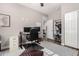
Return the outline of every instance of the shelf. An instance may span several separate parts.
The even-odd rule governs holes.
[[[61,43],[61,20],[57,19],[59,20],[55,20],[54,23],[54,32],[55,30],[54,35],[55,42],[57,42]]]

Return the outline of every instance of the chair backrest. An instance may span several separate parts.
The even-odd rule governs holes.
[[[38,38],[38,30],[36,29],[31,29],[30,34],[30,41],[37,40]]]

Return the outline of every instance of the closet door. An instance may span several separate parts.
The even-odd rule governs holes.
[[[77,12],[73,12],[65,14],[65,45],[77,48]]]

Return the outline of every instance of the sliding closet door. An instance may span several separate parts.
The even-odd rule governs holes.
[[[73,12],[65,14],[65,45],[77,48],[77,12]]]

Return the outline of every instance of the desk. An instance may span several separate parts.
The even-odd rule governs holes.
[[[24,35],[30,34],[30,32],[22,32],[23,36]]]
[[[28,39],[30,35],[30,32],[22,32],[22,39],[26,39],[26,35]]]
[[[22,32],[22,37],[28,35],[30,35],[30,32]],[[41,38],[40,33],[39,31],[38,33],[38,37]]]
[[[26,39],[26,35],[28,39],[30,35],[30,32],[21,32],[22,34],[21,33],[22,38],[20,44],[27,44],[25,43],[29,41]],[[41,38],[40,33],[39,31],[38,34],[39,40]]]

